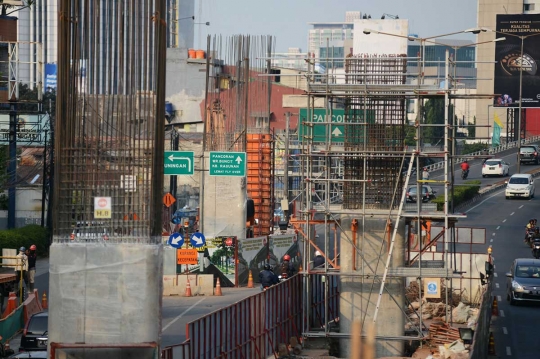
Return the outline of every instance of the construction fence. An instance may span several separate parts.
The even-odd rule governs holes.
[[[490,328],[492,312],[492,295],[493,277],[490,277],[486,286],[483,287],[482,301],[476,327],[474,331],[473,341],[471,345],[469,359],[482,359],[488,357],[488,353],[490,333]]]

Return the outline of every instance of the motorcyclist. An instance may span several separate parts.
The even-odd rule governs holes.
[[[427,167],[424,167],[423,170],[422,175],[422,179],[425,180],[429,180],[430,175],[427,169]]]
[[[527,230],[534,229],[536,227],[535,222],[535,220],[534,219],[530,219],[526,226]]]
[[[467,161],[468,160],[464,160],[461,164],[460,166],[462,170],[463,171],[468,173],[468,172],[470,168],[470,166]]]
[[[270,264],[265,264],[263,269],[259,274],[259,281],[260,279],[262,289],[265,290],[269,287],[278,283],[279,282],[278,277],[274,274],[276,273],[272,272]]]
[[[292,277],[295,273],[296,271],[293,264],[290,262],[291,258],[290,255],[286,255],[283,257],[283,261],[280,267],[280,271],[279,272],[282,278],[286,279]]]

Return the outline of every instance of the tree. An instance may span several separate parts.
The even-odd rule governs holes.
[[[34,0],[23,0],[21,1],[21,5],[5,4],[4,5],[4,0],[0,0],[1,12],[1,16],[6,16],[18,11],[22,10],[22,9],[30,7],[34,4]]]
[[[473,117],[473,123],[469,122],[468,125],[467,130],[468,128],[468,137],[471,138],[475,138],[476,136],[476,116]]]
[[[423,116],[426,124],[431,125],[440,125],[444,124],[445,118],[445,104],[443,98],[436,98],[425,101],[423,111]],[[441,144],[444,140],[444,126],[429,126],[423,128],[422,135],[423,133],[423,141],[433,144]],[[449,120],[454,117],[452,104],[449,108]]]

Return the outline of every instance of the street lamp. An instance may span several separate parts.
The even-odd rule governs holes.
[[[522,109],[522,91],[523,87],[522,83],[523,79],[523,71],[524,39],[535,36],[540,35],[540,32],[530,34],[526,35],[518,35],[506,32],[498,31],[486,28],[482,28],[482,31],[493,32],[503,34],[506,36],[512,36],[521,39],[520,55],[519,59],[514,60],[519,67],[519,89],[518,122],[518,135],[517,158],[517,173],[520,173],[521,165],[520,155],[522,142],[521,135]]]

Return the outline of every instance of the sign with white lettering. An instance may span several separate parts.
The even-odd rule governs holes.
[[[210,159],[209,171],[210,176],[229,176],[246,177],[246,152],[210,152],[209,161]]]

